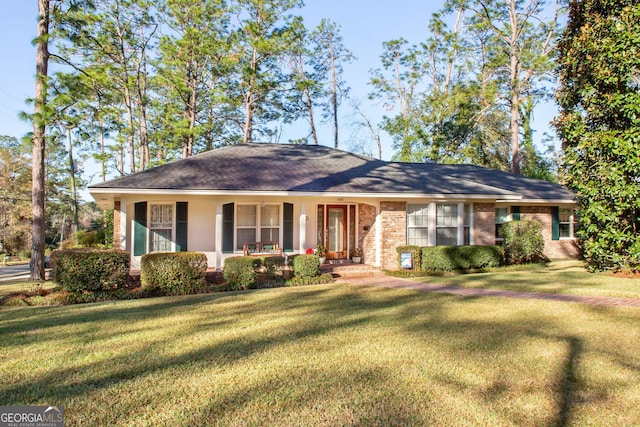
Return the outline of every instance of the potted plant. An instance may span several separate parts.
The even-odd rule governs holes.
[[[319,259],[321,265],[325,263],[326,259],[327,251],[326,247],[323,245],[318,245],[316,248],[315,252]]]
[[[356,247],[350,253],[352,261],[355,263],[359,263],[361,262],[362,254],[362,249],[358,247]]]

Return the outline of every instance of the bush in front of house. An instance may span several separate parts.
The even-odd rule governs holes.
[[[258,257],[242,256],[237,256],[225,259],[223,272],[226,283],[227,289],[232,290],[239,290],[248,289],[254,286],[257,281],[258,275],[258,270],[262,265],[262,259]]]
[[[333,283],[334,279],[331,273],[325,273],[314,277],[298,276],[293,277],[285,283],[285,286],[294,286],[313,285]]]
[[[75,293],[87,291],[109,291],[127,286],[129,278],[129,257],[127,252],[118,250],[72,249],[53,251],[51,256],[52,274],[52,279],[66,291]]]
[[[286,260],[284,256],[264,256],[260,258],[262,267],[268,278],[272,278],[277,277],[279,272],[280,272],[284,269]]]
[[[318,255],[305,254],[296,256],[293,260],[293,268],[295,277],[307,277],[305,278],[315,277],[320,275],[320,264]]]
[[[205,254],[196,252],[168,252],[166,253],[154,253],[143,255],[141,259],[141,286],[143,291],[153,294],[166,295],[176,295],[197,293],[206,288],[206,279],[207,259]]]
[[[518,264],[538,262],[543,262],[548,260],[544,254],[544,238],[542,234],[542,226],[540,222],[535,220],[522,220],[505,223],[503,228],[504,236],[503,249],[506,262],[510,264]]]
[[[433,247],[421,247],[421,269],[425,271],[454,271],[479,269],[500,266],[502,257],[502,251],[499,246],[433,246]]]

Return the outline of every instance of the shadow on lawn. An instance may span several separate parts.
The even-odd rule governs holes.
[[[575,404],[577,400],[578,383],[577,370],[583,348],[581,339],[574,336],[564,337],[569,349],[567,358],[564,364],[564,370],[563,374],[559,379],[557,387],[559,391],[559,406],[556,420],[554,424],[559,427],[564,427],[570,425],[571,418]]]
[[[570,423],[578,389],[577,370],[582,350],[580,337],[550,337],[546,332],[553,325],[540,314],[534,318],[512,319],[459,320],[449,317],[449,305],[472,299],[394,290],[343,286],[334,287],[310,287],[142,300],[71,307],[41,308],[0,313],[0,336],[11,338],[9,345],[26,345],[34,342],[66,340],[81,342],[108,338],[111,331],[106,326],[111,322],[128,324],[125,333],[135,334],[150,327],[140,324],[158,317],[191,315],[174,336],[151,341],[147,345],[86,365],[76,361],[0,389],[0,402],[6,405],[52,402],[63,404],[111,387],[134,387],[128,384],[166,372],[222,369],[298,341],[310,340],[371,325],[399,332],[408,332],[411,339],[442,337],[442,353],[469,355],[504,351],[528,338],[544,338],[566,342],[569,350],[556,386],[558,407],[554,425],[564,426]],[[283,404],[291,411],[299,411],[320,404],[334,393],[344,393],[346,402],[350,402],[349,390],[344,389],[344,384],[366,385],[379,380],[393,385],[390,389],[400,390],[404,387],[380,368],[354,367],[348,375],[340,374],[324,379],[319,390],[306,390],[304,384],[309,381],[309,373],[285,370],[274,378],[216,397],[210,406],[198,408],[195,424],[216,420],[224,411],[237,412],[239,416],[252,416],[242,412],[248,402],[265,399],[283,383],[293,384],[292,397]],[[345,410],[344,417],[328,420],[328,424],[375,424],[382,420],[392,424],[417,424],[424,419],[415,405],[404,405],[399,398],[385,393],[368,395],[363,392],[367,411]],[[237,327],[233,319],[252,319],[260,326],[281,317],[291,319],[279,329],[264,329],[264,335],[258,336],[255,329],[240,327],[227,338],[209,341],[196,339],[216,329]],[[125,408],[113,407],[113,419],[126,420],[136,407],[142,411],[147,403],[139,401]],[[174,354],[166,350],[174,347],[176,340],[205,341],[200,347]],[[71,332],[29,335],[35,329],[59,328],[70,325]],[[161,403],[170,404],[172,397],[169,393]],[[78,332],[78,325],[88,331],[85,336]],[[460,384],[471,391],[473,384]],[[73,409],[69,408],[69,418],[74,419]],[[507,386],[496,383],[497,391]],[[254,298],[256,292],[265,298]],[[258,425],[267,420],[254,420]]]

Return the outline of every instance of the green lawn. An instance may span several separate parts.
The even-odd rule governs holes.
[[[585,270],[581,261],[571,260],[552,261],[548,266],[531,266],[501,267],[485,273],[461,274],[422,277],[417,279],[423,282],[473,288],[498,289],[529,292],[538,292],[595,296],[611,296],[625,298],[640,298],[640,278],[631,278],[615,277],[607,273],[590,273]]]
[[[9,281],[0,281],[0,300],[5,297],[11,294],[22,292],[32,292],[38,288],[38,287],[42,287],[44,289],[50,289],[55,287],[55,283],[51,281],[39,282],[35,282],[23,279],[16,279]]]
[[[337,284],[325,285],[55,307],[0,308],[0,403],[4,405],[44,404],[64,405],[67,425],[399,425],[636,425],[640,404],[640,310],[543,301],[494,298],[468,298],[412,291]]]

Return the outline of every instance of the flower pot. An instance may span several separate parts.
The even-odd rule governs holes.
[[[326,257],[319,257],[319,261],[320,265],[323,265],[326,261]]]
[[[352,257],[353,264],[354,263],[359,264],[361,261],[361,257],[357,257],[356,256]]]

